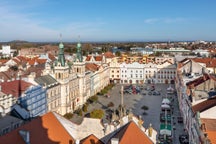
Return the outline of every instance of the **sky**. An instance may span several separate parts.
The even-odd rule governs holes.
[[[216,0],[0,0],[0,42],[3,42],[15,40],[24,40],[34,42],[49,42],[56,41],[74,42],[78,41],[80,36],[80,41],[190,41],[197,40],[216,41]]]

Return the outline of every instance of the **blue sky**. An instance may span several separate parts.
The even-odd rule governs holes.
[[[169,41],[177,40],[181,41],[188,40],[203,40],[216,41],[216,0],[0,0],[0,41],[22,40],[33,41],[59,41],[59,35],[62,34],[62,41],[77,41],[80,34],[81,41],[153,41],[158,40]]]

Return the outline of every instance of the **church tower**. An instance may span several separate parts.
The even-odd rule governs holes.
[[[69,88],[69,67],[66,62],[65,60],[64,51],[64,46],[62,42],[60,42],[59,47],[58,60],[54,63],[53,68],[53,74],[52,74],[55,79],[61,84],[61,112],[59,112],[63,115],[68,112],[70,111],[70,105]]]
[[[59,44],[59,51],[58,58],[58,62],[62,65],[60,66],[65,66],[65,62],[64,51],[64,46],[62,42]]]
[[[78,42],[77,45],[76,50],[77,48],[76,57],[76,61],[83,62],[82,51],[82,47],[80,42]]]
[[[79,80],[79,88],[80,100],[79,105],[81,105],[85,103],[87,98],[86,87],[85,71],[85,62],[83,62],[82,51],[82,46],[80,42],[78,42],[77,45],[76,49],[77,48],[76,56],[73,66],[74,66],[74,70],[77,75],[77,76]]]

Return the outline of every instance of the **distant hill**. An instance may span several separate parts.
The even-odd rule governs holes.
[[[9,43],[30,43],[28,41],[20,40],[14,40],[12,41],[7,42]]]

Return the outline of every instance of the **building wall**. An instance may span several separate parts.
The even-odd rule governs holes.
[[[156,64],[152,63],[142,64],[137,62],[126,64],[128,63],[122,62],[124,63],[119,64],[120,70],[120,82],[126,84],[134,84],[153,83],[169,83],[174,82],[175,76],[176,66],[173,64],[167,63],[169,62],[162,64]],[[116,72],[112,69],[114,68],[109,68],[114,72],[110,74],[114,74]],[[111,79],[113,78],[112,76]]]
[[[43,89],[41,86],[37,85],[39,86],[32,86],[27,90],[26,90],[25,94],[23,94],[20,98],[19,96],[18,102],[19,102],[21,106],[30,111],[30,116],[33,117],[40,116],[46,113],[47,111],[47,104],[46,93],[46,89]]]
[[[60,85],[56,85],[54,86],[47,86],[47,109],[48,113],[50,111],[54,111],[58,113],[60,113],[61,103],[61,87]]]
[[[17,100],[14,96],[10,95],[6,95],[6,94],[0,92],[0,110],[1,108],[0,112],[0,116],[3,116],[11,111],[11,107],[15,104]]]

